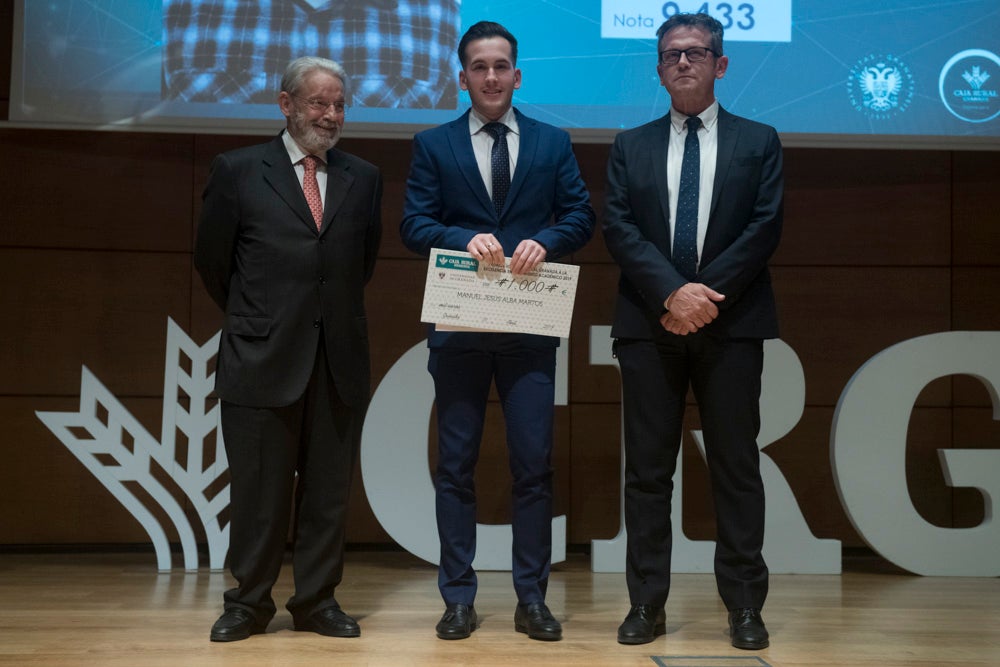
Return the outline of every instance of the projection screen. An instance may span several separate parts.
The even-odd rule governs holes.
[[[468,96],[457,88],[457,42],[464,29],[482,18],[501,22],[518,37],[523,84],[513,100],[523,112],[569,130],[578,141],[608,141],[618,132],[664,114],[670,102],[656,75],[656,27],[675,11],[707,11],[724,23],[729,70],[715,90],[727,110],[776,126],[786,144],[1000,149],[1000,4],[995,0],[794,0],[733,0],[722,2],[639,0],[321,0],[16,0],[10,123],[16,125],[100,129],[221,133],[270,132],[282,122],[275,101],[281,71],[291,58],[318,54],[340,61],[351,75],[347,135],[406,138],[418,129],[448,121],[469,106]]]

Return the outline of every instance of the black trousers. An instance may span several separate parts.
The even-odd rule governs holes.
[[[333,592],[342,579],[347,509],[353,472],[366,408],[346,406],[338,397],[327,363],[323,342],[319,344],[313,373],[304,394],[290,406],[267,408],[246,407],[223,401],[221,421],[231,478],[229,566],[238,586],[224,593],[225,608],[240,606],[252,612],[258,621],[267,622],[277,611],[270,592],[281,568],[291,519],[294,523],[293,548],[294,595],[285,605],[295,618],[304,618],[315,611],[337,605]]]
[[[768,571],[762,556],[765,514],[764,491],[759,469],[759,451],[755,440],[760,428],[759,403],[763,357],[763,341],[752,339],[716,339],[701,332],[685,336],[664,336],[655,341],[622,339],[615,343],[622,376],[625,447],[625,517],[627,533],[626,579],[632,604],[664,605],[669,594],[672,538],[671,501],[677,456],[681,442],[685,403],[689,385],[698,403],[716,514],[717,538],[714,567],[719,592],[728,609],[763,606],[768,586]]]

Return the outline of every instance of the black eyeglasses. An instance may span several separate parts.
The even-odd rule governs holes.
[[[675,49],[668,49],[659,52],[659,63],[665,65],[674,65],[679,62],[682,54],[687,58],[688,62],[692,63],[701,62],[707,59],[709,54],[716,56],[720,55],[710,48],[704,47],[689,47],[691,48],[681,50]]]
[[[332,107],[337,114],[344,114],[348,108],[344,101],[329,102],[321,100],[306,98],[296,95],[291,96],[301,100],[312,110],[320,112],[324,112],[331,107]]]

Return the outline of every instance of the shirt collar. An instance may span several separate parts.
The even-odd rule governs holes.
[[[702,121],[702,125],[709,130],[713,128],[718,119],[719,104],[716,99],[710,106],[697,115]],[[688,116],[671,107],[670,112],[670,122],[675,132],[679,134],[685,131]]]
[[[516,116],[512,106],[497,121],[501,123],[507,127],[510,133],[519,134]],[[469,123],[470,135],[474,135],[478,133],[488,121],[484,119],[473,109],[469,115]]]
[[[282,135],[283,142],[293,165],[298,163],[308,154],[300,147],[287,130],[283,130]],[[321,155],[314,155],[324,164],[326,164],[326,154]]]

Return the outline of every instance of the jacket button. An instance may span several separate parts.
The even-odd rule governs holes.
[[[315,319],[313,322],[314,329],[315,328],[319,328],[321,325],[321,320],[319,319]]]
[[[319,282],[321,285],[325,285],[326,284],[326,280],[325,277],[320,277]]]

